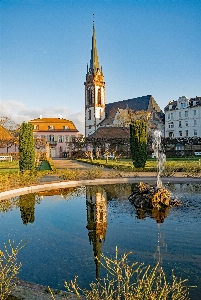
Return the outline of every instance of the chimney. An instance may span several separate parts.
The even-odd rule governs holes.
[[[61,114],[59,118],[62,119],[62,115]]]
[[[42,115],[40,115],[40,119],[42,119]]]

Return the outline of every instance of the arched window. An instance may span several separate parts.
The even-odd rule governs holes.
[[[87,95],[88,105],[92,105],[92,92],[90,88],[87,90]]]
[[[88,119],[91,120],[91,110],[89,110],[89,115]]]
[[[98,91],[98,105],[101,105],[101,88],[99,88]]]

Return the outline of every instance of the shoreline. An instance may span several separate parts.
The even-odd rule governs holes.
[[[145,173],[139,172],[137,175],[135,172],[134,176],[131,175],[127,177],[124,175],[126,177],[114,178],[109,177],[97,179],[70,180],[59,180],[50,181],[53,176],[55,180],[55,176],[48,175],[50,176],[44,176],[46,181],[41,181],[41,184],[33,185],[22,187],[0,192],[0,201],[7,199],[10,197],[15,197],[21,195],[38,192],[45,190],[53,190],[57,188],[62,188],[79,186],[92,185],[98,185],[128,183],[139,183],[140,181],[144,181],[150,183],[156,183],[157,177],[155,173]],[[182,173],[177,173],[172,177],[161,177],[162,183],[187,183],[191,184],[196,183],[201,184],[201,177],[181,177]]]

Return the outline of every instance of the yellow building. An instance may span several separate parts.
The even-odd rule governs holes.
[[[42,116],[39,118],[28,121],[33,125],[34,138],[41,138],[46,139],[46,140],[49,144],[49,156],[53,158],[54,157],[71,157],[72,148],[71,146],[72,138],[78,136],[78,131],[75,126],[73,122],[69,120],[67,120],[61,117],[59,118],[42,118]]]

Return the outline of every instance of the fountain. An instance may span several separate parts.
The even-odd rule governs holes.
[[[161,174],[164,170],[164,164],[166,161],[166,157],[165,153],[162,152],[161,145],[161,138],[162,132],[158,130],[155,130],[154,133],[154,140],[152,144],[152,148],[154,152],[154,154],[157,160],[157,188],[162,188]]]
[[[162,152],[161,143],[161,137],[162,133],[158,130],[154,130],[154,140],[152,146],[153,151],[155,156],[157,160],[157,180],[156,185],[150,185],[140,182],[140,183],[129,197],[129,201],[134,204],[137,209],[157,209],[162,212],[169,206],[178,206],[182,204],[177,200],[171,199],[169,190],[163,188],[161,177],[161,175],[164,169],[164,164],[166,160],[166,155]]]

